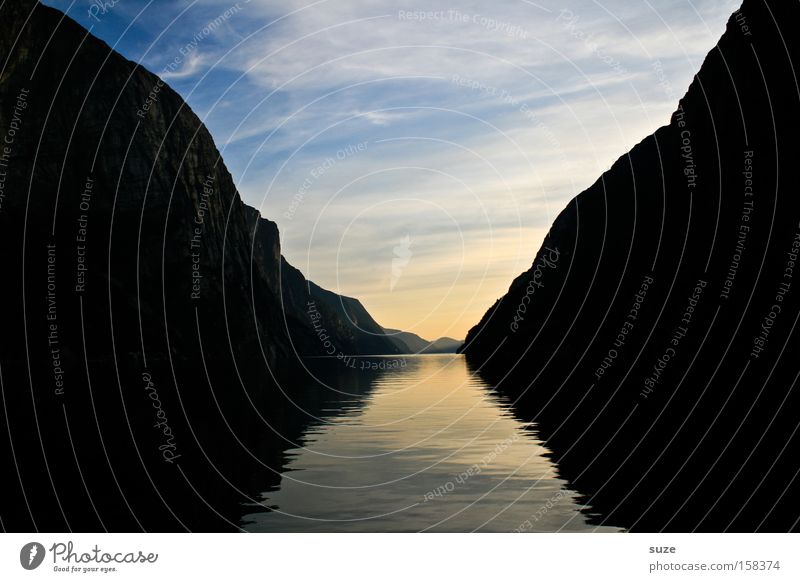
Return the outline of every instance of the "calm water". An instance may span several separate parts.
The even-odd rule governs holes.
[[[241,520],[249,531],[368,531],[595,531],[600,528],[588,525],[573,494],[557,476],[533,427],[514,418],[507,403],[468,369],[463,357],[455,355],[429,355],[391,359],[372,358],[354,363],[358,367],[381,363],[392,369],[371,372],[348,369],[349,378],[327,388],[330,398],[320,406],[318,385],[308,392],[316,397],[317,420],[309,426],[297,446],[286,451],[287,460],[278,489],[263,492],[260,506]],[[294,404],[307,410],[303,398],[301,389]],[[330,361],[326,365],[343,367],[340,362]]]

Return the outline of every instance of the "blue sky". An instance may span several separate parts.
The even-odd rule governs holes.
[[[245,201],[279,224],[285,257],[321,286],[359,298],[381,324],[433,338],[445,335],[461,338],[519,273],[528,268],[550,224],[560,209],[635,144],[667,120],[739,2],[726,0],[468,1],[410,3],[379,0],[238,0],[157,0],[48,0],[128,57],[162,76],[182,95],[210,129]]]

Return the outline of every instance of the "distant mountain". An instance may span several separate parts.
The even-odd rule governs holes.
[[[427,340],[422,338],[416,334],[394,329],[384,328],[386,334],[396,345],[400,349],[402,353],[409,354],[440,353],[456,353],[458,349],[463,342],[446,337],[443,337],[433,341]]]
[[[442,337],[433,341],[428,347],[423,350],[423,353],[456,353],[464,341],[462,341],[447,337]]]
[[[800,157],[800,95],[796,67],[800,60],[800,3],[774,0],[745,0],[716,47],[711,50],[668,124],[635,146],[559,214],[533,261],[468,334],[463,349],[469,364],[509,396],[520,418],[535,423],[563,477],[581,494],[592,522],[646,531],[783,531],[797,529],[800,522],[796,501],[800,488],[800,391],[795,386],[798,376],[800,283],[795,279],[800,242],[800,198],[797,194],[797,161]],[[670,97],[671,88],[658,63],[653,63],[653,86]]]
[[[357,299],[336,294],[323,288],[308,280],[295,268],[282,258],[282,290],[284,305],[291,306],[296,311],[305,311],[307,315],[311,307],[319,312],[318,327],[334,337],[335,346],[328,350],[335,348],[336,354],[353,355],[365,354],[374,355],[391,355],[408,352],[385,334],[383,329],[371,316]]]
[[[385,333],[397,346],[402,352],[407,354],[420,353],[423,349],[427,348],[430,342],[422,338],[416,334],[395,329],[384,328]]]

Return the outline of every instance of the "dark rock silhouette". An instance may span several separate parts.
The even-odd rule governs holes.
[[[458,350],[463,343],[463,341],[454,339],[449,337],[441,337],[431,343],[428,347],[424,349],[422,353],[457,353]]]
[[[277,481],[284,449],[299,436],[304,423],[290,396],[311,384],[299,357],[329,355],[328,341],[343,353],[396,353],[396,349],[357,301],[335,295],[307,281],[281,257],[278,227],[242,202],[208,131],[180,97],[156,76],[127,60],[60,12],[28,0],[4,3],[0,9],[0,141],[1,200],[0,237],[4,260],[0,362],[3,413],[9,427],[0,438],[0,461],[7,472],[0,511],[3,527],[12,530],[129,530],[234,529],[239,504],[248,502],[253,487]]]
[[[797,319],[800,290],[796,260],[800,245],[800,198],[796,195],[800,94],[796,69],[800,41],[795,33],[800,11],[798,2],[747,0],[729,22],[723,38],[708,55],[668,126],[662,127],[631,150],[558,216],[531,266],[468,334],[463,350],[472,366],[514,399],[519,416],[535,420],[561,472],[585,498],[593,521],[637,530],[784,531],[798,529],[798,434],[800,411]]]
[[[391,328],[385,328],[384,331],[403,353],[419,353],[431,343],[429,342],[418,335],[413,333]]]
[[[414,333],[400,330],[385,328],[384,332],[396,344],[403,354],[422,354],[429,353],[433,354],[456,353],[463,342],[447,337],[442,337],[432,341],[425,339]]]
[[[305,279],[301,272],[282,259],[282,286],[284,306],[291,306],[291,311],[303,312],[305,320],[301,325],[308,325],[309,317],[313,317],[312,324],[316,323],[316,330],[324,330],[317,336],[328,335],[332,336],[332,344],[326,348],[323,340],[323,348],[326,355],[391,354],[405,353],[384,331],[357,299],[336,294],[320,287],[314,283]]]

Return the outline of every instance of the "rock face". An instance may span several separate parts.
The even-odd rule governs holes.
[[[447,337],[442,337],[432,341],[424,339],[418,335],[410,332],[388,328],[383,330],[389,338],[398,346],[402,353],[409,354],[433,354],[456,353],[463,342]]]
[[[637,145],[560,213],[531,265],[470,332],[462,349],[470,364],[515,399],[519,415],[536,421],[561,471],[584,496],[595,522],[641,530],[797,530],[798,427],[800,423],[796,326],[800,301],[800,207],[795,174],[800,126],[800,92],[795,69],[800,41],[795,33],[800,7],[796,2],[745,0],[741,10],[733,15],[718,46],[710,52],[670,122]]]
[[[303,312],[305,320],[301,324],[313,328],[326,356],[344,356],[357,354],[368,355],[393,355],[407,352],[401,350],[384,331],[357,299],[339,295],[320,287],[314,283],[305,279],[301,272],[282,259],[282,287],[284,306],[288,306],[291,312]]]
[[[2,347],[3,404],[13,441],[2,440],[2,466],[19,468],[0,509],[6,529],[217,529],[231,526],[221,491],[234,491],[242,502],[253,479],[274,480],[283,441],[277,435],[293,405],[275,395],[302,389],[304,378],[299,356],[329,355],[326,340],[345,353],[396,353],[389,339],[369,333],[380,329],[356,300],[336,296],[308,282],[281,257],[278,227],[242,202],[209,133],[185,102],[156,76],[130,62],[60,12],[26,0],[0,6],[0,141],[0,202],[0,242],[4,258]],[[307,304],[316,299],[329,340],[321,338]]]
[[[432,342],[422,353],[457,353],[459,348],[464,343],[462,341],[447,337],[442,337]]]

